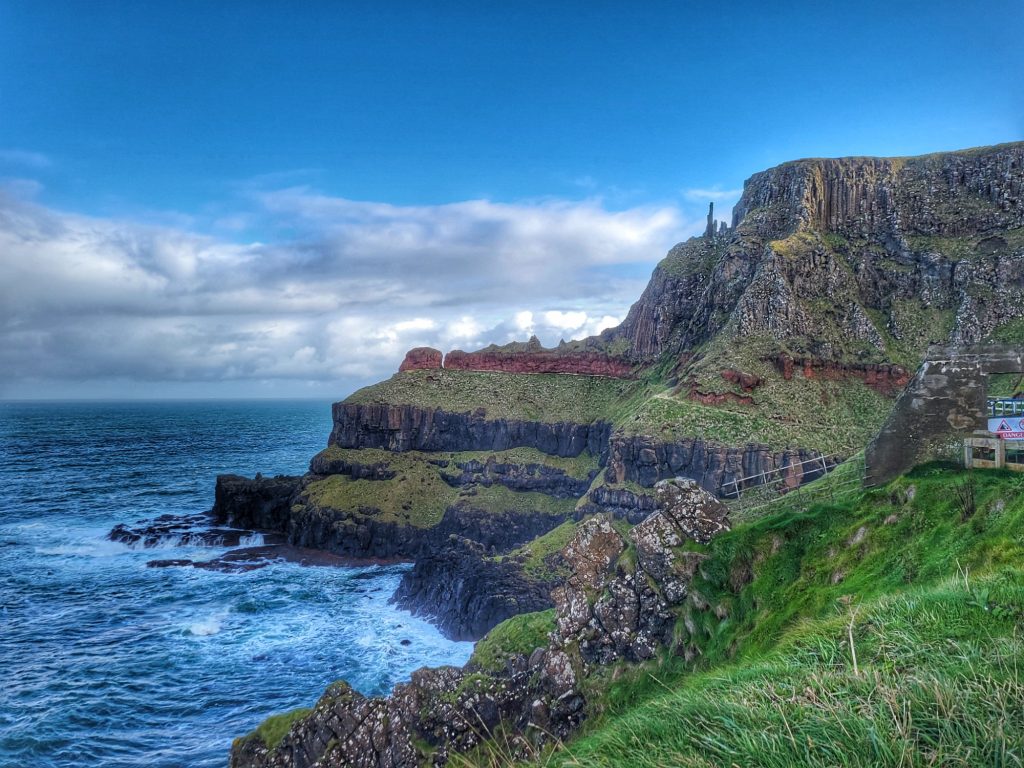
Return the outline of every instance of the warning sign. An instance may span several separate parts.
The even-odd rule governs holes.
[[[1004,440],[1024,440],[1024,419],[1001,417],[996,418],[990,418],[988,421],[988,431],[994,433]]]

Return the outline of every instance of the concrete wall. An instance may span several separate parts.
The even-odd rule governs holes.
[[[1024,372],[1024,354],[1019,347],[994,345],[973,347],[934,347],[929,350],[927,358],[897,400],[888,420],[867,448],[865,458],[865,485],[883,484],[923,462],[937,458],[955,458],[961,455],[963,440],[976,430],[984,428],[988,413],[986,401],[987,377],[994,374]]]

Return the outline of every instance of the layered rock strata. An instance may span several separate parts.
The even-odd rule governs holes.
[[[343,448],[375,448],[393,451],[501,451],[518,447],[531,447],[549,455],[561,457],[575,457],[586,451],[596,456],[601,455],[611,433],[611,424],[600,420],[587,425],[565,422],[549,423],[537,421],[508,419],[488,419],[483,411],[456,413],[437,408],[428,408],[410,405],[366,404],[340,402],[333,405],[333,429],[328,443]]]
[[[635,365],[631,361],[590,350],[532,349],[521,351],[510,351],[502,347],[492,346],[476,352],[451,351],[445,356],[444,367],[451,370],[482,371],[513,373],[548,373],[633,378]]]
[[[606,475],[609,482],[615,484],[629,482],[652,488],[659,480],[680,476],[692,479],[704,488],[720,496],[734,495],[736,481],[752,477],[744,487],[760,484],[760,477],[774,478],[781,474],[786,487],[793,488],[822,476],[836,465],[836,458],[826,459],[817,452],[800,449],[773,451],[762,445],[752,444],[742,447],[730,448],[709,444],[699,439],[665,442],[646,436],[624,436],[615,434],[610,441]]]
[[[599,348],[583,348],[563,344],[557,348],[545,349],[534,336],[526,344],[515,343],[500,347],[495,345],[473,352],[454,350],[443,356],[440,350],[427,347],[409,349],[398,371],[441,369],[484,372],[497,372],[517,374],[559,374],[633,378],[635,374],[635,365],[631,360],[609,354]]]

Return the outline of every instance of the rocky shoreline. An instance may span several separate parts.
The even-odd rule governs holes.
[[[610,516],[600,515],[583,521],[562,553],[570,572],[567,580],[553,592],[555,611],[553,629],[537,647],[508,654],[486,667],[476,658],[462,668],[421,669],[386,697],[366,698],[341,681],[330,686],[310,712],[298,714],[279,743],[268,745],[257,732],[237,740],[232,747],[230,768],[312,768],[316,766],[351,766],[355,768],[409,768],[422,765],[444,766],[452,754],[468,752],[505,725],[513,735],[508,747],[513,757],[527,757],[543,744],[567,738],[585,720],[587,701],[582,681],[593,667],[605,667],[621,659],[639,661],[652,658],[661,647],[686,655],[686,639],[675,635],[673,609],[689,599],[689,583],[705,554],[679,549],[686,541],[705,543],[729,526],[725,507],[690,480],[660,482],[657,489],[658,511],[624,535],[612,523]],[[704,611],[711,608],[698,599],[690,602]]]

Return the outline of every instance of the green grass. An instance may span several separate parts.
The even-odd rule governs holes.
[[[501,512],[541,513],[551,515],[572,515],[577,499],[558,499],[543,493],[514,491],[499,485],[493,485],[489,487],[479,486],[461,491],[457,499],[457,503],[473,508]]]
[[[307,502],[318,508],[329,508],[363,515],[372,514],[376,520],[430,528],[440,522],[446,508],[457,500],[460,491],[443,482],[440,468],[427,462],[398,454],[390,455],[403,457],[388,465],[397,475],[391,480],[352,479],[342,475],[332,475],[309,484],[302,493]]]
[[[569,542],[575,533],[578,522],[570,519],[548,532],[519,547],[503,557],[518,559],[522,562],[524,572],[529,576],[538,580],[549,581],[563,574],[563,569],[552,569],[547,560],[556,553],[561,551]]]
[[[764,383],[751,394],[754,405],[734,404],[707,405],[688,399],[685,393],[674,395],[667,393],[644,400],[622,424],[626,434],[647,434],[666,441],[694,437],[714,444],[740,446],[759,442],[775,449],[802,447],[829,453],[840,451],[852,452],[862,447],[887,417],[893,401],[854,379],[831,381],[804,378],[802,373],[796,372],[790,381],[786,381],[766,363],[748,363],[738,369],[762,375]],[[720,379],[719,389],[726,389],[716,367],[712,375]]]
[[[1012,344],[1024,344],[1024,318],[1012,320],[996,328],[985,341]]]
[[[484,638],[477,642],[469,662],[471,666],[482,671],[500,674],[505,668],[506,660],[516,654],[530,655],[537,647],[548,647],[548,634],[555,629],[554,609],[549,609],[544,611],[518,615],[504,621],[492,629]]]
[[[997,397],[1010,398],[1015,394],[1024,391],[1024,373],[1014,373],[1010,374],[997,374],[988,376],[986,394],[990,397]]]
[[[250,736],[258,736],[268,748],[272,749],[278,746],[293,724],[313,711],[312,708],[298,708],[288,712],[272,715],[262,722]]]
[[[802,625],[780,649],[750,665],[735,665],[699,675],[654,697],[564,750],[550,765],[655,768],[663,766],[918,766],[941,765],[988,766],[1019,765],[1024,758],[1024,683],[1018,669],[1024,643],[1009,614],[996,616],[958,581],[946,581],[931,587],[878,599],[853,610]],[[1024,605],[1024,586],[1017,571],[1013,576],[980,579],[975,586],[1015,608]]]
[[[638,385],[634,382],[615,378],[548,374],[515,374],[438,370],[416,370],[396,374],[392,378],[357,391],[347,399],[348,403],[388,403],[440,408],[453,412],[469,412],[482,409],[488,419],[509,418],[554,422],[563,421],[587,423],[604,418],[613,410],[617,401]]]
[[[517,492],[497,484],[487,487],[474,484],[455,489],[444,480],[444,476],[460,473],[456,464],[474,459],[485,463],[492,456],[498,462],[528,465],[535,464],[548,466],[563,471],[572,478],[585,479],[597,466],[597,459],[585,453],[577,457],[565,458],[549,456],[534,449],[522,448],[498,452],[464,452],[454,453],[394,452],[377,449],[343,449],[333,446],[320,453],[325,458],[363,464],[385,464],[396,476],[389,480],[357,479],[342,475],[331,475],[309,484],[302,493],[308,503],[315,507],[336,509],[358,515],[369,515],[380,521],[430,528],[438,523],[449,506],[459,504],[495,511],[540,512],[550,514],[570,514],[576,505],[576,499],[556,499],[539,492]],[[437,461],[449,461],[449,466],[438,466]]]
[[[354,479],[341,475],[331,475],[311,483],[303,491],[304,499],[314,507],[335,509],[361,516],[371,516],[380,522],[412,525],[418,527],[431,527],[440,522],[446,509],[454,504],[498,512],[537,512],[554,515],[570,515],[576,504],[576,499],[557,499],[540,492],[518,492],[497,484],[487,487],[475,484],[455,489],[443,480],[442,473],[454,471],[454,467],[443,468],[429,462],[426,457],[437,458],[435,454],[399,454],[380,451],[387,457],[389,468],[397,474],[390,480]],[[364,455],[371,452],[360,450],[352,453],[362,455],[366,463],[375,463],[378,457]]]
[[[711,608],[699,611],[688,603],[679,613],[675,648],[649,664],[600,669],[588,684],[591,716],[581,736],[543,763],[564,766],[829,766],[1020,765],[1024,759],[1024,685],[1017,668],[1024,645],[1024,477],[1005,471],[963,472],[929,464],[881,489],[856,494],[834,504],[816,503],[803,513],[781,501],[770,514],[715,538],[691,587]],[[684,647],[697,653],[693,663],[679,657]],[[972,483],[974,505],[962,501]]]

